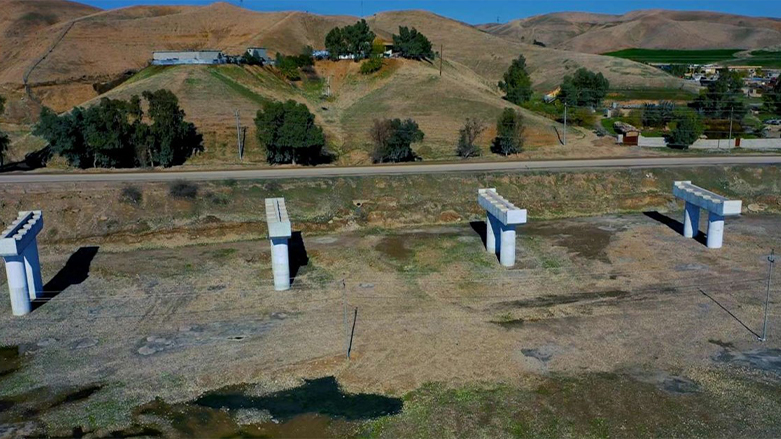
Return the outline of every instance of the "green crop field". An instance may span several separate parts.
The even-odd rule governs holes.
[[[628,59],[635,61],[650,63],[696,64],[704,64],[734,59],[734,55],[742,50],[738,49],[691,50],[644,49],[634,48],[605,53],[604,55]]]

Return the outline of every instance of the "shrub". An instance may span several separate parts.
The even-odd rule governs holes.
[[[399,119],[387,119],[385,120],[375,120],[370,132],[371,137],[375,147],[372,155],[374,163],[389,162],[398,162],[413,161],[417,158],[411,148],[411,143],[423,141],[424,133],[419,128],[418,124],[412,119],[408,119],[403,121]]]
[[[361,63],[360,69],[360,73],[365,74],[370,74],[377,71],[381,69],[383,65],[383,60],[378,57],[373,57]]]
[[[196,198],[198,193],[198,187],[196,184],[182,180],[177,180],[170,184],[169,189],[169,195],[175,198],[182,199],[188,199],[192,200]]]
[[[143,198],[142,192],[139,188],[135,186],[130,185],[124,187],[121,192],[120,202],[128,204],[132,204],[137,205],[141,203]]]
[[[459,131],[459,138],[456,152],[459,157],[466,158],[482,155],[480,147],[476,145],[476,141],[479,136],[485,129],[485,125],[481,120],[472,118],[467,118],[463,126]]]
[[[524,132],[523,117],[520,112],[515,111],[511,108],[505,108],[497,121],[497,135],[491,147],[492,152],[506,156],[510,154],[521,153],[524,142]]]

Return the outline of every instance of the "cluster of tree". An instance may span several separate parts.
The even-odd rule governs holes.
[[[402,120],[396,119],[375,120],[370,130],[370,136],[374,144],[374,150],[372,154],[372,158],[375,163],[390,162],[401,162],[414,161],[417,157],[410,147],[412,143],[423,141],[424,134],[415,121],[411,119]]]
[[[573,76],[565,76],[561,85],[561,90],[558,97],[561,101],[572,106],[598,106],[606,95],[609,88],[609,81],[600,73],[595,73],[583,68],[579,68]]]
[[[669,101],[661,101],[657,104],[647,103],[643,105],[641,120],[643,126],[654,127],[658,127],[662,128],[672,121],[676,107],[674,103]]]
[[[241,64],[250,65],[258,65],[262,66],[264,63],[263,59],[262,59],[247,51],[242,55],[241,60]]]
[[[53,111],[44,107],[41,112],[40,119],[33,132],[48,141],[51,153],[64,157],[71,166],[82,168],[101,167],[171,166],[181,164],[194,153],[202,149],[202,137],[192,123],[185,121],[185,113],[179,106],[178,99],[171,91],[161,89],[153,92],[145,91],[142,95],[147,103],[147,113],[143,112],[141,99],[135,95],[128,101],[103,98],[97,105],[87,108],[76,107],[70,112],[60,116]]]
[[[524,56],[520,55],[517,59],[513,60],[508,69],[503,76],[503,80],[498,83],[499,88],[505,92],[505,98],[509,101],[518,105],[529,100],[532,95],[531,79],[526,69],[526,61]]]
[[[258,141],[266,150],[267,162],[274,164],[315,164],[327,161],[328,157],[324,151],[325,139],[322,129],[315,122],[315,117],[304,104],[298,103],[292,100],[284,102],[267,102],[257,113],[255,119]]]
[[[425,35],[417,31],[413,26],[412,30],[405,26],[399,26],[399,35],[393,35],[393,39],[394,49],[398,52],[401,57],[418,60],[434,58],[434,54],[431,43]]]
[[[671,64],[667,70],[671,75],[677,77],[681,78],[685,76],[688,71],[688,65],[682,64]]]
[[[692,102],[691,107],[694,108],[704,116],[716,119],[725,119],[733,117],[739,120],[743,118],[748,110],[741,100],[743,81],[738,72],[732,72],[725,68],[719,71],[719,78],[713,82]]]
[[[491,145],[491,151],[497,154],[501,154],[505,156],[512,154],[520,153],[523,149],[525,128],[523,122],[523,117],[521,113],[511,108],[505,108],[497,121],[496,128],[497,134]]]
[[[766,111],[777,115],[781,115],[781,80],[777,80],[772,90],[768,92],[763,95],[763,100],[764,106]]]
[[[6,156],[8,152],[10,145],[10,140],[7,134],[0,130],[0,168],[4,165]],[[4,112],[6,99],[2,96],[0,96],[0,117]]]
[[[347,56],[352,55],[358,60],[368,57],[372,50],[372,45],[375,35],[370,29],[366,21],[362,19],[354,25],[349,25],[341,28],[337,27],[328,32],[325,38],[325,46],[329,53],[330,58],[334,60],[338,60],[340,56]]]

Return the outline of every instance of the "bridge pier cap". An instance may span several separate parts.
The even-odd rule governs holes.
[[[724,217],[741,215],[742,201],[729,199],[695,185],[690,181],[675,181],[673,185],[673,195],[685,202],[684,225],[684,236],[693,238],[697,233],[699,222],[699,209],[705,209],[709,215],[709,225],[707,235],[708,248],[720,248],[722,245]]]
[[[503,266],[512,267],[515,263],[515,255],[516,225],[527,223],[527,210],[518,208],[497,193],[496,188],[486,188],[478,190],[478,203],[486,212],[486,250],[490,252],[496,252],[497,243],[500,257],[500,261]]]

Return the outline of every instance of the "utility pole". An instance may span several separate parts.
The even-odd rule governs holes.
[[[237,139],[238,157],[241,162],[243,159],[242,129],[241,128],[239,115],[239,111],[237,108],[234,113],[235,114],[237,131]]]
[[[563,141],[563,145],[566,145],[567,131],[567,114],[568,104],[565,100],[564,107],[565,107],[564,112],[564,124]]]
[[[344,346],[347,358],[349,359],[349,347],[350,349],[349,342],[350,344],[349,336],[347,314],[346,286],[345,280],[342,278],[343,300],[343,327],[345,338],[345,346]]]
[[[732,106],[730,109],[730,116],[729,135],[729,142],[730,144],[732,140],[733,124],[733,112],[734,108]],[[729,143],[728,146],[729,148]]]
[[[442,75],[442,71],[443,53],[443,46],[441,43],[440,50],[440,67],[439,72],[440,78]]]
[[[769,263],[769,267],[768,274],[766,292],[766,297],[764,313],[764,320],[763,325],[762,336],[757,339],[761,342],[766,341],[767,331],[767,321],[769,301],[770,290],[771,286],[771,282],[773,267],[775,260],[774,254],[774,250],[771,250],[771,252],[767,259]]]

